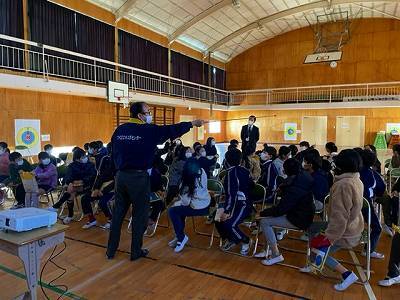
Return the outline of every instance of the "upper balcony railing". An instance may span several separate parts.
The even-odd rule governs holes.
[[[54,47],[20,39],[0,34],[0,68],[26,72],[33,74],[40,74],[46,79],[50,77],[61,78],[89,83],[95,86],[105,86],[108,81],[116,81],[128,84],[130,89],[136,91],[140,91],[178,97],[185,99],[224,105],[228,105],[230,93],[226,91],[148,71],[90,56]]]
[[[5,69],[43,76],[44,79],[53,78],[62,78],[82,82],[96,86],[105,86],[109,80],[127,83],[131,90],[167,96],[179,97],[183,99],[225,105],[261,105],[284,104],[324,103],[379,101],[400,100],[400,82],[391,82],[356,84],[315,86],[236,91],[226,91],[144,70],[54,47],[20,39],[0,34],[0,69]]]
[[[252,105],[291,104],[318,103],[350,102],[353,101],[387,101],[400,100],[400,82],[383,82],[381,83],[353,84],[341,85],[312,86],[304,87],[284,88],[257,90],[231,91],[231,105]]]

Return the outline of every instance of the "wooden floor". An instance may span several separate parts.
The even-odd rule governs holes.
[[[67,273],[55,283],[68,285],[69,293],[62,299],[236,299],[353,299],[369,299],[364,285],[354,285],[345,292],[335,292],[332,286],[336,281],[320,278],[313,275],[301,274],[298,270],[280,266],[264,267],[259,260],[222,253],[217,246],[218,242],[209,250],[198,248],[206,246],[208,241],[206,237],[196,235],[192,229],[191,222],[188,222],[187,229],[190,237],[191,247],[186,247],[181,254],[175,254],[167,244],[172,235],[171,229],[159,228],[155,236],[151,238],[145,238],[145,245],[150,251],[149,257],[135,262],[129,262],[130,236],[127,232],[125,223],[122,234],[120,250],[113,261],[105,260],[105,248],[108,232],[98,227],[87,230],[80,229],[84,221],[72,223],[66,234],[66,250],[53,261],[67,269]],[[22,265],[17,259],[3,252],[0,258],[0,299],[11,299],[25,290],[26,286],[23,276],[24,272]],[[377,281],[383,278],[386,272],[387,260],[382,261],[373,261],[372,267],[375,272],[370,282],[376,299],[400,299],[400,287],[382,288],[377,286]],[[302,267],[305,260],[304,255],[284,251],[285,261]],[[45,269],[42,281],[47,284],[61,272],[49,263]],[[286,238],[281,244],[299,249],[305,249],[305,243]],[[390,240],[387,236],[382,236],[379,249],[388,256]],[[57,299],[62,290],[48,286],[44,288],[50,299]],[[212,226],[204,224],[204,218],[197,219],[203,230],[210,230]],[[347,253],[341,253],[344,259],[352,260]],[[38,299],[46,299],[40,290]],[[358,256],[361,262],[363,257]]]

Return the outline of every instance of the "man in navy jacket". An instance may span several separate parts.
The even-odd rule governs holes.
[[[112,137],[112,156],[115,166],[117,172],[115,182],[115,205],[106,255],[110,260],[114,257],[118,247],[120,239],[120,233],[123,221],[131,203],[133,207],[132,219],[133,217],[131,252],[131,260],[136,260],[147,255],[149,251],[141,248],[143,243],[143,235],[146,229],[149,213],[150,187],[150,178],[149,174],[153,165],[155,153],[158,144],[162,144],[169,139],[173,140],[188,132],[193,126],[200,127],[205,123],[201,120],[197,120],[190,122],[183,122],[175,125],[159,126],[152,124],[152,117],[149,106],[144,102],[136,102],[131,105],[130,110],[130,122],[120,125],[115,131]]]

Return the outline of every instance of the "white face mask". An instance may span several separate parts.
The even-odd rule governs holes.
[[[201,158],[202,157],[206,157],[206,153],[207,152],[203,151],[201,152],[200,153]]]
[[[307,165],[303,160],[302,164],[302,168],[305,169],[306,164]]]
[[[86,164],[88,162],[88,158],[86,157],[82,158],[81,158],[80,162],[84,164]]]
[[[46,153],[48,153],[50,155],[52,153],[52,149],[48,149],[47,151],[46,149]]]
[[[152,123],[152,115],[145,115],[145,123],[150,124]]]
[[[212,142],[211,140],[211,145],[214,146],[215,146],[216,143],[214,139]]]
[[[5,149],[0,148],[0,155],[4,154],[5,153]]]
[[[301,146],[300,149],[300,151],[303,151],[307,149],[305,146]]]
[[[260,157],[262,161],[266,161],[267,159],[268,158],[266,153],[262,152],[260,155]]]
[[[190,152],[186,152],[185,154],[186,158],[191,158],[192,157],[192,153]]]
[[[18,166],[22,166],[23,164],[23,160],[21,160],[23,159],[19,160],[16,162]]]
[[[288,159],[292,158],[292,154],[289,154],[288,157]]]
[[[48,157],[47,159],[43,159],[42,162],[42,164],[46,166],[50,164],[50,160]]]
[[[93,154],[94,150],[91,148],[89,148],[88,151],[89,154]]]
[[[176,145],[181,145],[181,141],[180,140],[176,140]]]

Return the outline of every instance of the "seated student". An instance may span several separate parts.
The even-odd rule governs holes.
[[[169,175],[169,181],[166,199],[166,205],[169,205],[178,194],[180,185],[182,181],[182,176],[183,170],[187,160],[192,157],[192,150],[188,147],[183,147],[180,152],[178,156],[170,166]]]
[[[378,174],[382,174],[382,170],[381,163],[378,158],[377,158],[375,163],[372,168],[374,168],[372,169],[378,173]],[[375,146],[370,144],[366,145],[364,147],[365,150],[369,150],[371,151],[377,156],[377,151]]]
[[[302,163],[303,161],[304,155],[306,152],[310,147],[310,146],[309,142],[305,141],[301,141],[299,144],[300,150],[296,155],[294,158],[295,158]]]
[[[378,283],[381,287],[382,286],[388,287],[396,284],[400,284],[400,232],[398,231],[397,231],[394,236],[392,240],[390,256],[390,258],[388,266],[388,271],[387,275],[384,280],[379,281]]]
[[[193,216],[205,216],[209,214],[210,196],[207,187],[207,176],[204,170],[200,168],[199,160],[188,160],[183,171],[182,182],[181,188],[180,188],[178,200],[168,210],[169,216],[174,228],[175,234],[175,238],[169,242],[169,246],[174,247],[174,251],[177,253],[182,251],[189,239],[187,235],[184,232],[186,217]]]
[[[41,152],[38,154],[39,164],[34,171],[38,186],[39,190],[39,195],[45,194],[46,192],[50,191],[56,187],[58,178],[57,169],[55,165],[51,163],[50,155],[46,152]]]
[[[56,158],[56,157],[52,155],[53,147],[54,146],[50,144],[46,144],[44,147],[44,151],[50,156],[50,160],[53,165],[57,166],[57,164],[61,163],[61,159],[60,158]]]
[[[206,157],[215,161],[213,165],[210,168],[210,177],[212,174],[217,166],[217,161],[219,157],[216,146],[216,142],[214,138],[213,137],[209,137],[207,140],[206,145],[204,145],[204,148],[206,152]]]
[[[278,172],[273,162],[277,155],[277,150],[273,147],[266,147],[260,155],[261,163],[261,176],[258,182],[260,184],[266,188],[266,203],[273,203],[275,192],[277,188],[277,182]]]
[[[96,175],[96,170],[94,165],[88,159],[84,150],[79,148],[74,150],[73,155],[73,162],[67,167],[67,171],[63,183],[66,187],[66,191],[62,195],[58,202],[48,209],[56,211],[67,201],[68,209],[68,216],[64,218],[63,223],[66,224],[70,223],[72,221],[74,212],[74,198],[76,195],[80,195],[88,193],[91,193],[91,189],[95,179]]]
[[[195,150],[196,150],[198,146],[202,146],[203,145],[199,142],[196,142],[192,145],[192,149]]]
[[[362,164],[362,160],[356,151],[349,149],[340,152],[335,158],[335,182],[331,190],[328,213],[328,223],[324,222],[316,222],[310,227],[309,232],[310,236],[315,236],[311,241],[312,248],[319,248],[322,246],[331,246],[325,265],[341,274],[343,281],[333,286],[338,291],[342,291],[358,280],[356,274],[347,269],[330,255],[342,248],[346,249],[350,249],[358,245],[364,228],[364,222],[361,210],[363,206],[363,184],[360,179],[360,172]],[[311,268],[308,266],[299,270],[302,272],[312,272]],[[320,234],[321,230],[325,229],[325,234]]]
[[[7,151],[8,147],[7,143],[3,142],[0,142],[0,183],[7,179],[9,176],[9,165],[10,161],[9,158],[9,154]]]
[[[329,186],[327,174],[322,169],[322,159],[317,149],[312,149],[304,152],[306,152],[304,155],[302,165],[305,170],[310,173],[314,180],[312,188],[313,197],[315,202],[316,209],[319,211],[323,209],[323,205],[325,197],[329,194]]]
[[[227,148],[227,152],[225,152],[224,159],[222,163],[222,169],[220,170],[226,170],[228,167],[226,163],[226,159],[225,158],[226,154],[229,150],[238,148],[239,146],[239,142],[235,139],[234,139],[230,141],[230,143]]]
[[[260,213],[260,225],[264,233],[267,243],[271,250],[271,257],[268,257],[266,250],[258,254],[255,257],[264,258],[262,264],[268,266],[285,261],[277,246],[277,241],[273,226],[279,226],[289,228],[307,230],[313,221],[315,210],[312,191],[313,180],[309,173],[302,170],[300,162],[293,158],[284,161],[284,171],[287,177],[279,187],[277,192],[281,195],[281,199],[277,205],[266,209]]]
[[[212,158],[208,158],[206,152],[206,151],[203,146],[198,146],[195,150],[195,154],[194,156],[199,162],[201,168],[206,172],[207,176],[207,178],[210,178],[211,176],[211,170],[212,166],[214,166],[217,160],[217,158],[216,157]]]
[[[393,154],[390,163],[390,168],[399,168],[400,166],[400,144],[395,144],[394,146],[393,144],[392,150]]]
[[[99,144],[98,142],[90,142],[89,144],[88,153],[90,158],[94,158],[96,169],[98,169],[100,165],[100,161],[101,161],[103,157],[107,155],[107,149],[103,147],[103,144]]]
[[[108,205],[109,201],[113,200],[114,194],[114,184],[115,170],[114,163],[111,157],[111,154],[107,154],[101,158],[96,176],[91,193],[87,192],[81,198],[81,203],[83,212],[88,219],[88,222],[81,227],[84,229],[88,229],[98,224],[93,212],[91,203],[96,200],[99,200],[98,204],[101,210],[107,219],[107,221],[102,227],[105,229],[109,229],[111,224],[112,216],[111,212]],[[110,153],[111,153],[111,142],[107,146],[108,153]]]
[[[363,166],[360,172],[360,178],[364,186],[364,190],[363,194],[364,198],[368,201],[371,207],[371,258],[383,259],[384,255],[380,253],[376,252],[377,245],[379,240],[382,229],[379,219],[374,208],[373,201],[376,196],[382,196],[385,191],[386,187],[384,182],[380,175],[373,171],[372,167],[375,163],[376,159],[376,155],[372,152],[368,150],[359,150],[359,154],[361,155]],[[362,211],[364,219],[366,223],[368,219],[368,209],[363,207]]]
[[[338,154],[338,149],[336,145],[332,142],[327,142],[325,146],[325,149],[327,153],[324,157],[326,159],[331,162],[332,162],[334,157]]]
[[[241,166],[242,166],[248,170],[249,170],[251,177],[255,182],[257,182],[261,175],[261,169],[259,156],[255,155],[255,151],[253,147],[251,146],[247,146],[243,155],[243,160],[242,158]]]
[[[223,204],[223,209],[224,211],[220,217],[220,220],[215,222],[215,225],[223,241],[221,249],[224,251],[229,251],[238,244],[241,243],[241,255],[247,255],[249,251],[249,238],[240,230],[239,226],[245,218],[249,216],[252,211],[252,204],[249,195],[250,190],[254,184],[249,171],[240,165],[242,158],[242,152],[238,149],[231,149],[226,155],[227,164],[230,166],[224,179],[223,183],[225,195],[225,201]]]
[[[238,148],[239,146],[239,141],[235,139],[231,139],[233,140],[230,140],[230,144],[228,144],[234,147],[234,148]]]
[[[377,197],[376,202],[382,205],[382,209],[384,222],[382,224],[382,228],[384,232],[388,235],[392,237],[394,236],[394,232],[392,228],[392,224],[397,224],[399,216],[399,206],[400,184],[400,178],[398,178],[396,182],[392,187],[392,191],[391,191],[390,195],[383,197]]]
[[[162,176],[167,174],[169,169],[167,165],[165,163],[162,157],[163,154],[164,156],[164,151],[163,149],[160,149],[156,150],[154,158],[154,167],[158,169]]]
[[[296,145],[292,144],[293,145],[289,145],[288,147],[290,150],[290,157],[293,158],[297,155],[298,151],[298,149]]]
[[[278,172],[278,176],[285,178],[286,176],[283,171],[283,163],[289,158],[291,153],[290,149],[286,146],[281,146],[278,153],[278,156],[273,162]]]
[[[27,160],[25,160],[19,152],[14,152],[9,155],[9,177],[3,181],[3,185],[12,185],[15,189],[12,191],[15,192],[15,196],[17,203],[13,208],[21,208],[25,206],[25,190],[20,176],[20,172],[32,172],[32,167]]]

